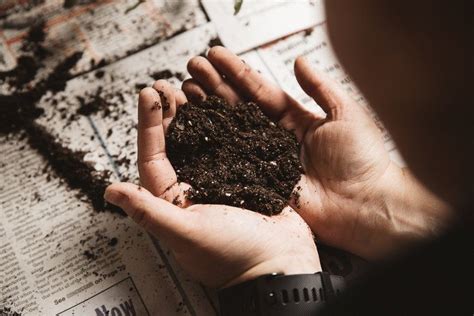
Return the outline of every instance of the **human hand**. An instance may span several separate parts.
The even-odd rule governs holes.
[[[223,205],[212,205],[192,204],[186,197],[185,191],[190,188],[188,184],[178,183],[175,171],[166,156],[165,145],[165,135],[169,125],[175,115],[177,107],[186,102],[186,98],[182,91],[173,89],[166,81],[158,80],[152,88],[146,88],[141,91],[139,98],[138,149],[138,163],[141,186],[128,183],[118,183],[110,185],[107,189],[105,195],[106,200],[120,207],[139,224],[169,246],[179,264],[192,276],[206,285],[214,287],[223,287],[243,282],[265,274],[276,272],[288,274],[321,272],[319,259],[311,231],[300,215],[288,206],[278,216],[268,217],[255,212]]]
[[[259,104],[265,113],[285,128],[294,132],[301,144],[301,159],[305,173],[297,186],[299,198],[290,203],[307,222],[320,240],[326,243],[349,251],[365,258],[378,258],[418,239],[432,235],[439,228],[449,212],[447,207],[418,183],[407,170],[399,167],[391,161],[384,145],[381,133],[374,123],[367,110],[356,103],[337,85],[322,74],[314,72],[302,57],[296,60],[295,75],[303,90],[318,103],[328,116],[323,117],[305,108],[279,88],[268,82],[239,58],[223,47],[213,47],[206,57],[194,57],[188,64],[188,70],[193,78],[184,82],[182,89],[191,100],[198,101],[211,93],[227,99],[231,104],[250,99]]]

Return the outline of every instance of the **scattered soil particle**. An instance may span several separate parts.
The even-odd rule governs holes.
[[[115,237],[114,237],[110,239],[108,243],[109,246],[113,247],[117,245],[118,243],[118,239]]]
[[[84,253],[83,253],[86,258],[90,260],[96,260],[98,258],[96,254],[89,250],[85,250]]]
[[[87,102],[86,102],[84,98],[78,98],[79,101],[81,105],[80,106],[77,111],[78,114],[85,115],[85,116],[90,115],[94,113],[96,113],[103,109],[104,109],[109,105],[108,103],[101,95],[102,90],[98,89],[96,93],[93,95],[91,100]]]
[[[98,0],[64,0],[63,4],[63,8],[68,9],[69,9],[77,5],[82,5],[90,3],[93,3],[97,1]]]
[[[13,310],[9,307],[0,307],[0,316],[22,316],[22,314],[18,312]]]
[[[173,199],[172,204],[176,205],[179,206],[183,205],[182,204],[182,202],[179,196],[177,196]]]
[[[150,74],[151,77],[155,80],[175,78],[180,79],[178,80],[183,81],[186,75],[181,72],[174,72],[168,69],[164,69],[166,70],[157,71]]]
[[[223,204],[245,208],[268,215],[279,214],[287,204],[293,190],[300,178],[303,171],[299,159],[299,145],[294,135],[274,123],[263,113],[255,103],[249,102],[232,106],[222,99],[212,96],[200,104],[195,105],[188,103],[180,107],[175,118],[170,125],[166,138],[167,154],[178,175],[178,180],[191,184],[192,188],[188,192],[188,199],[198,203],[206,203]]]
[[[104,77],[105,73],[105,71],[103,70],[99,70],[95,72],[94,75],[96,78],[100,79]]]
[[[209,47],[219,46],[223,46],[223,44],[219,37],[215,37],[211,39],[208,44]]]
[[[138,92],[147,87],[147,84],[145,83],[136,83],[135,86],[135,90]]]
[[[160,102],[154,102],[154,104],[151,108],[151,111],[160,110],[161,108],[160,104],[158,103]]]
[[[168,100],[162,91],[158,91],[158,95],[159,94],[162,106],[164,112],[168,111],[170,108],[170,104]]]
[[[63,4],[63,8],[67,9],[71,8],[76,5],[77,0],[64,0]]]
[[[304,36],[306,37],[309,36],[313,33],[314,29],[315,28],[308,28],[310,29],[306,29],[304,32]]]
[[[292,196],[295,207],[299,209],[301,206],[300,198],[301,196],[300,191],[302,190],[301,186],[298,185],[294,191],[293,189]]]
[[[211,39],[210,40],[208,43],[208,47],[211,48],[215,46],[223,46],[223,44],[219,37],[215,37]],[[206,49],[200,53],[199,52],[199,56],[201,56],[205,58],[207,58],[207,55],[208,49]]]

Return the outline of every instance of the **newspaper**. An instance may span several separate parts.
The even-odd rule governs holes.
[[[234,14],[234,0],[203,0],[202,3],[212,22],[215,23],[220,39],[224,45],[235,53],[239,54],[261,45],[288,35],[311,27],[319,23],[324,22],[324,12],[321,0],[245,0],[238,15]]]

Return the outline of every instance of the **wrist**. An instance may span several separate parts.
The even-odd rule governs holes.
[[[370,239],[361,251],[364,257],[375,259],[391,254],[423,240],[435,237],[441,233],[450,220],[451,210],[448,205],[428,190],[405,168],[401,168],[392,162],[388,169],[380,179],[371,194],[362,207],[364,211],[372,213],[372,224],[377,227]]]
[[[266,261],[259,263],[225,284],[222,288],[229,287],[244,282],[255,279],[261,276],[275,273],[287,275],[298,274],[310,274],[323,271],[322,270],[317,250],[314,254],[308,254],[308,255],[276,257]]]

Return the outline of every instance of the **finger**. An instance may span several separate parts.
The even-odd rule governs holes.
[[[176,174],[171,164],[166,156],[165,147],[165,140],[163,124],[161,99],[157,91],[151,88],[144,88],[139,95],[138,118],[138,164],[141,183],[156,196],[162,195],[166,190],[177,182]]]
[[[174,117],[176,113],[176,100],[174,92],[174,88],[165,80],[161,79],[154,83],[153,87],[158,93],[160,97],[162,107],[163,117],[163,126],[165,135],[169,125]]]
[[[189,61],[187,67],[188,71],[191,75],[208,94],[213,94],[223,98],[231,104],[236,104],[242,101],[241,99],[235,90],[223,79],[221,75],[213,66],[207,59],[201,56],[196,56]]]
[[[176,103],[176,109],[178,110],[179,107],[187,102],[187,100],[186,96],[182,90],[180,89],[176,89],[175,87],[174,92]]]
[[[340,119],[345,115],[344,106],[352,101],[341,87],[340,87],[333,81],[323,73],[314,70],[305,58],[300,57],[296,59],[294,69],[297,80],[302,88],[309,96],[313,98],[318,105],[327,113],[329,119]]]
[[[183,211],[182,209],[162,199],[156,197],[144,188],[130,183],[115,183],[106,188],[104,197],[107,201],[122,208],[135,222],[158,237],[168,239],[173,239],[180,236],[187,236],[191,226],[192,218],[192,213]]]
[[[193,103],[197,103],[198,104],[205,100],[207,97],[207,95],[203,88],[201,88],[201,87],[197,81],[193,79],[188,79],[184,81],[182,85],[182,89],[185,94],[189,100]]]
[[[245,97],[259,104],[264,112],[272,118],[278,121],[283,117],[284,113],[292,107],[301,107],[298,103],[281,89],[267,80],[260,74],[254,70],[237,56],[224,47],[216,46],[209,50],[208,59],[213,66]]]

